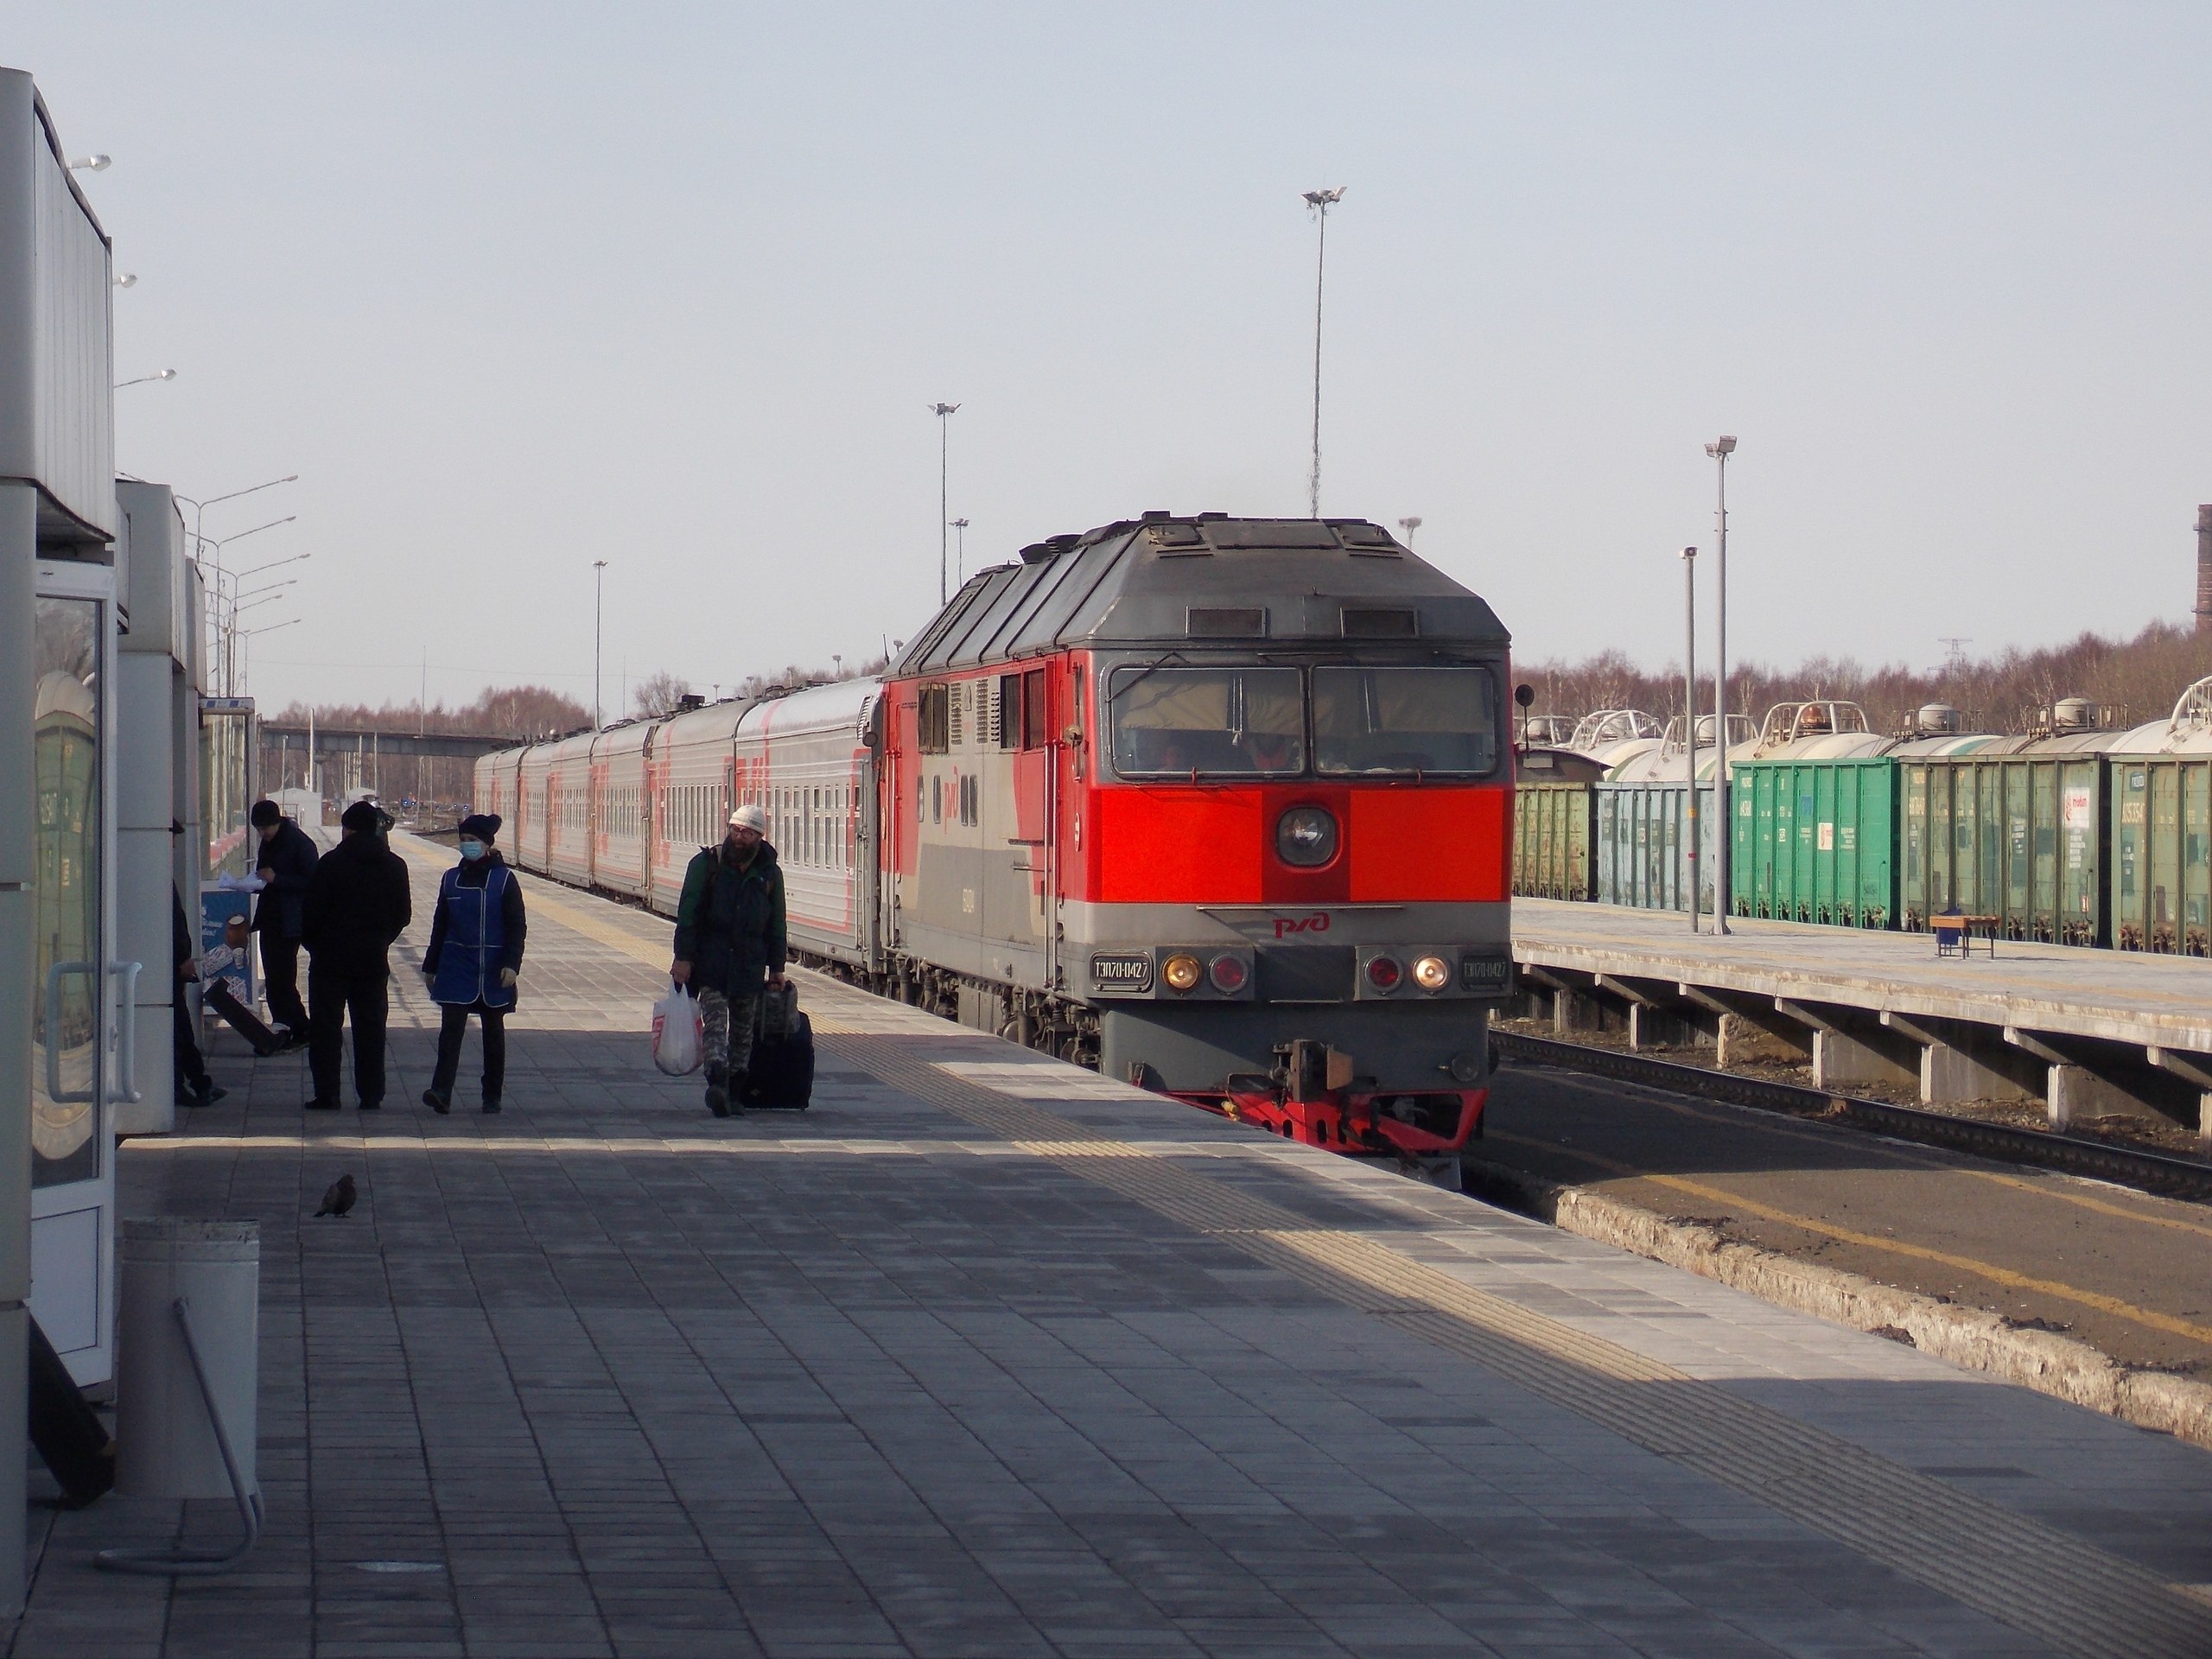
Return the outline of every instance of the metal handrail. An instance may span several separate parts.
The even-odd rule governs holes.
[[[111,1091],[108,1096],[110,1103],[137,1103],[143,1100],[143,1092],[136,1084],[136,991],[143,964],[135,960],[109,964],[110,975],[120,975],[124,982],[120,1001],[121,1018],[118,1071],[125,1084],[123,1091]]]

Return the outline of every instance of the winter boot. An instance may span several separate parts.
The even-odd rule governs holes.
[[[730,1116],[730,1097],[728,1086],[729,1076],[728,1065],[717,1063],[709,1065],[706,1069],[706,1103],[711,1113],[718,1118]]]

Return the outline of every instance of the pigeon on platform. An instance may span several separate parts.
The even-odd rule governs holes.
[[[351,1173],[343,1174],[326,1190],[317,1216],[345,1217],[354,1205],[358,1194],[355,1180]]]

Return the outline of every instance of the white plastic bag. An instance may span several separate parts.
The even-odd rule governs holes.
[[[702,1019],[699,1003],[685,987],[677,987],[653,1007],[652,1025],[654,1062],[661,1071],[672,1076],[684,1076],[699,1069],[703,1058]]]

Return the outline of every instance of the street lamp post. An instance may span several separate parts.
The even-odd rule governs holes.
[[[1716,460],[1718,473],[1716,588],[1718,609],[1716,633],[1716,765],[1715,931],[1721,936],[1728,934],[1732,867],[1732,813],[1726,707],[1726,571],[1727,516],[1726,504],[1726,466],[1738,442],[1734,435],[1724,435],[1705,446],[1707,454]]]
[[[940,419],[941,432],[940,498],[940,607],[949,600],[948,577],[949,480],[949,419],[962,405],[938,401],[931,405],[932,410]]]
[[[602,724],[601,694],[601,655],[603,601],[603,573],[607,565],[607,560],[594,562],[594,727],[596,731]]]
[[[1319,189],[1303,193],[1303,199],[1316,216],[1319,231],[1317,246],[1316,309],[1311,468],[1309,482],[1309,517],[1318,519],[1320,474],[1320,404],[1322,352],[1323,286],[1325,257],[1325,226],[1329,209],[1339,203],[1348,186],[1331,189]]]
[[[1399,518],[1396,523],[1403,533],[1407,548],[1410,550],[1413,546],[1415,533],[1425,521],[1419,514]]]
[[[952,521],[952,528],[956,533],[955,553],[955,575],[956,583],[964,582],[964,531],[970,522],[963,517]]]
[[[1682,856],[1690,927],[1694,934],[1700,931],[1700,899],[1698,864],[1700,827],[1696,782],[1694,623],[1694,563],[1698,549],[1688,545],[1681,550],[1686,581],[1686,666],[1685,736],[1688,788],[1681,834]]]

